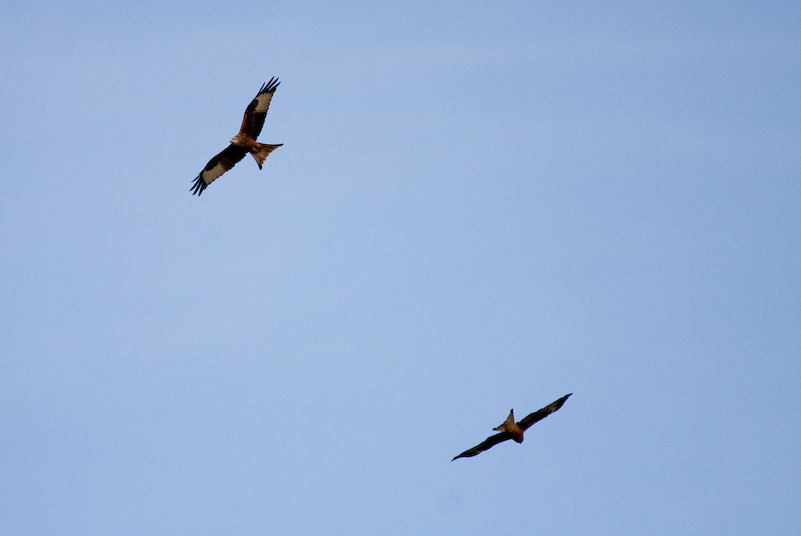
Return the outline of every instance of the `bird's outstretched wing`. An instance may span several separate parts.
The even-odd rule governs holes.
[[[272,97],[277,87],[280,83],[276,77],[272,77],[269,82],[263,85],[257,95],[248,106],[245,112],[240,130],[240,133],[254,140],[258,137],[262,129]]]
[[[557,400],[545,407],[524,417],[524,418],[516,424],[524,431],[537,422],[543,419],[552,413],[560,409],[565,402],[573,393],[570,393]]]
[[[478,445],[467,450],[453,458],[452,461],[459,458],[466,457],[472,457],[506,440],[512,439],[512,435],[507,432],[501,432],[492,436],[491,436]]]
[[[564,403],[572,394],[572,393],[566,395],[545,407],[535,412],[530,414],[516,424],[524,431],[539,421],[561,408]],[[452,459],[453,460],[463,457],[472,457],[502,442],[513,438],[512,434],[508,432],[501,432],[488,438],[478,445],[460,454]]]
[[[247,153],[245,148],[231,144],[225,149],[211,159],[204,168],[194,180],[194,184],[190,190],[194,194],[201,195],[203,190],[210,184],[224,173],[233,167],[238,162],[242,160]]]

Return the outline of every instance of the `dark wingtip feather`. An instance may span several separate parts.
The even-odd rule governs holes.
[[[194,179],[194,183],[190,190],[194,196],[196,193],[199,197],[201,195],[203,190],[208,186],[202,179],[200,174]]]
[[[277,77],[272,77],[267,83],[263,84],[258,94],[265,93],[274,93],[276,89],[280,83]]]

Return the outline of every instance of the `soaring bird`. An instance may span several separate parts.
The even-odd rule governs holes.
[[[201,195],[205,188],[224,173],[230,169],[248,153],[252,155],[261,169],[264,161],[271,152],[283,144],[274,145],[258,143],[256,139],[261,132],[272,97],[279,83],[278,78],[272,77],[269,82],[263,85],[256,96],[246,109],[239,133],[230,140],[230,145],[210,160],[196,178],[190,191],[194,194]]]
[[[504,422],[493,430],[501,432],[491,436],[478,445],[465,451],[452,459],[453,460],[464,457],[472,457],[504,441],[511,439],[518,443],[522,443],[524,438],[523,435],[526,430],[534,424],[561,408],[564,403],[572,394],[572,392],[555,401],[549,405],[527,416],[515,424],[513,410],[510,410],[510,414]]]

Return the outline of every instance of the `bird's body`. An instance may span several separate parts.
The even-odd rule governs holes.
[[[519,422],[515,422],[513,410],[511,410],[506,420],[500,425],[493,429],[501,433],[491,436],[478,445],[465,451],[452,459],[453,460],[464,457],[472,457],[504,441],[511,439],[518,443],[522,443],[524,439],[524,432],[534,424],[561,408],[564,403],[573,393],[570,393],[547,406],[535,412],[528,415]]]
[[[260,170],[268,154],[283,144],[262,144],[255,140],[261,132],[272,97],[279,83],[278,79],[273,76],[270,81],[262,86],[259,92],[246,109],[239,133],[230,140],[230,145],[211,159],[195,179],[193,186],[190,190],[195,194],[200,195],[206,187],[250,153],[256,161]]]
[[[518,443],[522,443],[524,438],[524,430],[515,422],[513,410],[510,410],[510,413],[505,422],[492,430],[509,433],[513,440]]]

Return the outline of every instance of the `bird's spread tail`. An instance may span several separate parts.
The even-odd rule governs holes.
[[[494,428],[494,430],[502,432],[510,432],[515,426],[513,410],[510,410],[510,413],[506,420],[500,425]]]
[[[255,150],[251,150],[251,154],[256,161],[260,170],[264,162],[268,155],[274,150],[284,144],[278,144],[274,145],[258,143],[255,144],[259,147]]]

